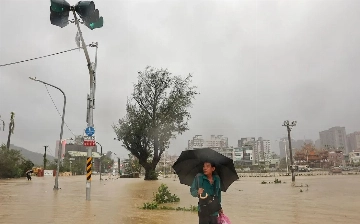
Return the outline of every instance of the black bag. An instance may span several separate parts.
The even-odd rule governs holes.
[[[218,196],[208,195],[205,199],[201,199],[199,196],[199,204],[201,212],[202,213],[204,213],[208,215],[212,215],[212,214],[221,210],[222,208],[219,201],[219,197]],[[214,193],[216,189],[215,185],[214,184]],[[199,182],[199,178],[198,181],[198,187],[200,187]]]

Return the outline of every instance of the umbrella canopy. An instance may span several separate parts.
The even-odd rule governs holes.
[[[183,151],[176,162],[174,163],[173,168],[179,177],[181,183],[186,185],[191,186],[192,183],[195,177],[198,173],[203,173],[203,166],[204,162],[211,162],[215,164],[215,170],[216,174],[220,176],[221,182],[221,190],[225,192],[232,183],[239,178],[236,172],[234,165],[233,160],[209,148],[202,148],[199,149]]]

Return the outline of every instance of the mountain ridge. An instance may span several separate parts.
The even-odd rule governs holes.
[[[16,146],[12,144],[10,144],[10,149],[12,149],[20,151],[21,155],[26,159],[31,160],[34,164],[34,165],[38,166],[43,165],[43,154],[31,151],[26,149],[22,147]],[[51,161],[55,159],[56,158],[50,155],[48,155],[46,156],[48,161]]]

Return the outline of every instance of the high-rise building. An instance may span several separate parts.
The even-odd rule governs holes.
[[[327,130],[319,132],[320,140],[321,147],[330,151],[343,151],[341,152],[346,153],[348,152],[347,148],[346,139],[346,134],[345,127],[341,127],[337,126],[338,127],[333,127]]]
[[[255,144],[253,152],[253,163],[254,165],[259,163],[260,162],[266,162],[270,161],[272,155],[270,150],[271,148],[270,140],[265,140],[261,137],[259,137]]]
[[[348,153],[351,152],[355,151],[360,150],[360,132],[353,132],[355,133],[351,133],[346,136],[347,141]]]

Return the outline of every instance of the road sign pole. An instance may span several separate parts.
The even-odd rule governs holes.
[[[89,100],[89,109],[87,124],[88,127],[94,127],[93,120],[94,98],[94,89],[95,81],[94,76],[95,71],[92,68],[90,59],[85,42],[83,38],[78,19],[75,11],[74,9],[73,13],[75,21],[76,26],[77,26],[80,39],[82,43],[82,47],[84,51],[87,62],[87,66],[89,71],[90,79],[90,96],[88,100]],[[86,200],[90,201],[91,183],[91,178],[90,180],[86,179]],[[93,146],[89,146],[91,147],[88,147],[87,157],[90,158],[92,157],[92,152]]]

